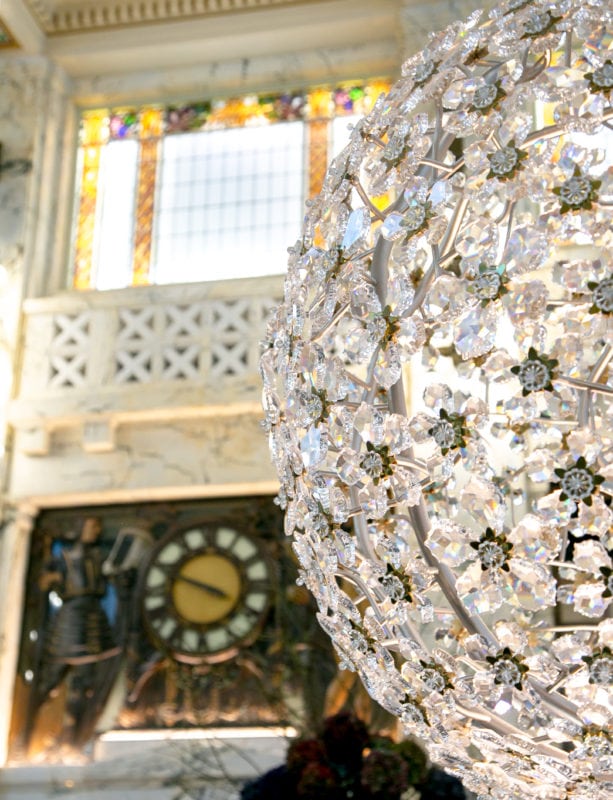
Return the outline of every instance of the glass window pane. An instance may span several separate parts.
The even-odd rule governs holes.
[[[100,185],[102,189],[99,199],[99,218],[97,222],[94,243],[94,263],[95,273],[94,284],[96,289],[117,288],[130,285],[132,273],[133,233],[139,145],[135,140],[111,141],[102,151]]]
[[[284,272],[286,265],[286,249],[299,235],[303,213],[304,183],[304,126],[301,121],[267,126],[241,128],[168,136],[163,141],[154,226],[154,249],[152,279],[157,283],[224,279]]]

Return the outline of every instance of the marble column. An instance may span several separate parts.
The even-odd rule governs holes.
[[[16,664],[26,563],[33,510],[29,508],[16,508],[6,493],[6,480],[11,454],[11,439],[6,427],[6,404],[15,391],[18,366],[22,302],[25,297],[38,295],[58,288],[59,253],[65,242],[60,234],[68,228],[60,218],[57,205],[62,181],[68,181],[64,155],[68,150],[72,114],[68,97],[68,83],[61,71],[45,57],[7,54],[0,55],[0,138],[3,168],[0,175],[0,472],[2,480],[0,502],[0,565],[2,592],[0,596],[0,765],[5,760],[12,691]]]
[[[6,762],[9,729],[21,631],[22,612],[30,537],[37,509],[28,504],[23,504],[19,507],[3,508],[3,523],[0,529],[0,585],[3,589],[0,593],[0,766]]]
[[[73,152],[75,123],[73,110],[69,100],[69,83],[62,71],[42,56],[0,55],[0,139],[4,168],[0,174],[0,451],[5,452],[5,405],[14,388],[14,369],[20,322],[20,307],[24,297],[40,296],[65,286],[61,265],[69,229],[65,206],[58,201],[71,184],[71,166],[68,154]]]

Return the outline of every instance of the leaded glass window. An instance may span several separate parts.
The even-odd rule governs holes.
[[[368,112],[378,95],[389,87],[383,80],[281,95],[250,96],[220,101],[169,106],[155,105],[87,110],[81,116],[72,258],[72,286],[78,289],[108,289],[128,286],[237,278],[284,272],[286,247],[299,236],[305,199],[319,191],[329,157],[346,143],[348,122]]]

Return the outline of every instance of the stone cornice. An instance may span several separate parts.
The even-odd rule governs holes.
[[[68,5],[50,0],[27,0],[27,3],[47,34],[56,34],[82,32],[118,27],[122,27],[206,17],[211,15],[226,14],[299,5],[311,2],[320,2],[324,0],[97,0],[93,2],[85,0]]]
[[[29,8],[44,30],[48,29],[52,22],[53,10],[53,4],[52,0],[27,0],[26,4]]]
[[[378,39],[371,43],[334,48],[328,48],[291,54],[274,54],[252,58],[248,60],[230,59],[219,63],[186,65],[169,69],[151,69],[120,75],[89,75],[73,78],[73,102],[83,107],[111,104],[121,105],[181,98],[187,101],[196,98],[207,99],[261,91],[279,92],[323,84],[327,85],[348,80],[377,76],[394,77],[397,73],[401,57],[400,49],[390,39]]]

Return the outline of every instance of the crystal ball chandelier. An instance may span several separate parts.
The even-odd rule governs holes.
[[[284,299],[270,322],[261,363],[267,431],[281,486],[279,497],[305,584],[317,599],[319,622],[330,635],[343,667],[357,672],[373,699],[399,719],[404,732],[426,741],[431,758],[483,798],[603,799],[613,797],[613,533],[611,452],[613,264],[613,5],[611,0],[508,0],[484,18],[480,12],[434,36],[423,51],[403,64],[402,77],[354,128],[348,145],[330,166],[321,193],[309,204],[302,239],[291,249]]]

